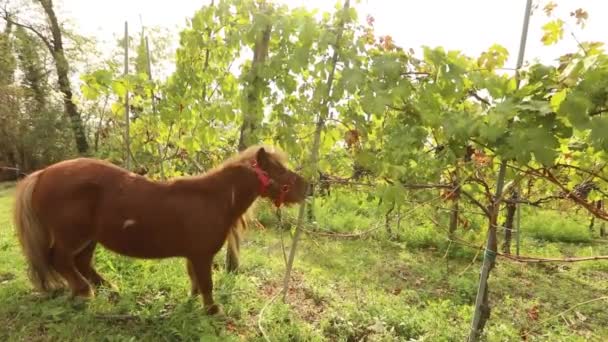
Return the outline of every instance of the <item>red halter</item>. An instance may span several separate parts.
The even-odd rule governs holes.
[[[258,178],[260,185],[259,189],[259,193],[262,195],[266,193],[271,182],[271,180],[268,175],[267,172],[261,169],[256,160],[252,161],[252,166]],[[291,187],[295,181],[295,176],[289,180],[289,183],[282,185],[280,191],[278,198],[274,200],[275,207],[279,207],[285,202],[285,198]]]
[[[287,194],[295,182],[295,177],[291,177],[288,182],[288,183],[282,185],[281,188],[279,195],[279,199],[275,200],[275,206],[280,207],[284,202]]]
[[[265,194],[271,181],[266,172],[259,167],[259,166],[256,160],[252,161],[252,166],[257,176],[260,183],[259,192],[261,194]]]

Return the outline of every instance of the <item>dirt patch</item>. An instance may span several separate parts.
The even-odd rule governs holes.
[[[298,317],[314,325],[318,322],[322,313],[326,310],[328,303],[324,297],[314,291],[311,287],[307,286],[302,274],[293,270],[287,293],[287,302]],[[277,295],[281,297],[282,286],[282,282],[277,280],[269,280],[263,283],[260,291],[264,297],[270,300]],[[276,300],[281,300],[281,298],[277,298]]]

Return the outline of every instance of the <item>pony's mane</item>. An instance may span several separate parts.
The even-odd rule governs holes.
[[[256,157],[256,155],[260,148],[264,148],[268,155],[282,165],[286,164],[288,159],[286,153],[278,147],[268,145],[264,145],[260,144],[251,146],[244,150],[226,159],[223,163],[219,165],[216,169],[222,169],[228,166],[241,163],[247,161],[254,160]]]
[[[269,157],[284,166],[288,161],[287,155],[284,151],[277,147],[269,145],[263,145],[253,145],[242,151],[237,153],[226,159],[220,164],[213,168],[201,174],[187,177],[183,177],[186,179],[203,179],[213,177],[219,172],[227,168],[249,162],[255,160],[258,150],[263,147]]]

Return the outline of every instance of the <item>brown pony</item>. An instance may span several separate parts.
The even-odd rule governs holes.
[[[97,243],[119,254],[136,258],[156,259],[174,257],[185,257],[192,286],[192,296],[202,292],[204,307],[210,315],[221,310],[214,302],[212,295],[212,259],[227,240],[230,248],[238,247],[239,227],[245,223],[244,214],[259,196],[273,200],[277,206],[300,202],[305,199],[308,182],[285,166],[286,157],[282,152],[255,145],[231,158],[215,169],[202,175],[181,178],[167,182],[155,182],[104,161],[84,158],[63,161],[35,172],[19,182],[16,192],[14,217],[17,234],[28,263],[30,279],[37,289],[44,292],[63,286],[66,280],[73,296],[93,296],[94,292],[92,286],[109,285],[96,271],[92,265],[93,254]]]

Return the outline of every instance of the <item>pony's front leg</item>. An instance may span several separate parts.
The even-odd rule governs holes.
[[[203,298],[203,302],[206,312],[211,315],[221,313],[221,309],[219,305],[214,303],[212,292],[213,288],[212,277],[212,257],[204,256],[201,257],[193,258],[189,260],[192,266],[196,280],[198,284],[198,288],[202,294]]]

